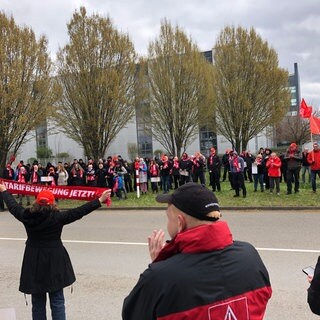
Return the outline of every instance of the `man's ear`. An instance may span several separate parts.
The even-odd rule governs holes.
[[[178,214],[178,232],[179,232],[183,231],[187,229],[187,225],[185,217],[181,214]]]

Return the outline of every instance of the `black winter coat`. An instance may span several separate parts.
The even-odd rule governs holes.
[[[320,257],[318,257],[317,265],[316,265],[313,279],[308,290],[308,295],[307,300],[309,305],[312,312],[318,315],[320,315]]]
[[[122,311],[122,320],[175,320],[190,319],[194,320],[211,319],[239,319],[262,320],[267,304],[272,292],[268,272],[255,248],[247,242],[233,241],[230,229],[224,220],[209,224],[202,225],[178,233],[160,252],[158,256],[140,276],[139,280],[129,295],[125,298]],[[227,310],[234,311],[235,315]]]
[[[32,213],[18,204],[15,199],[8,191],[2,192],[3,198],[11,214],[17,219],[23,223],[27,233],[27,240],[22,265],[19,290],[24,293],[29,294],[36,294],[48,292],[54,292],[72,284],[76,280],[71,261],[67,252],[61,241],[61,234],[64,225],[68,224],[80,219],[101,206],[99,199],[95,199],[77,208],[68,210],[63,212],[50,212]]]

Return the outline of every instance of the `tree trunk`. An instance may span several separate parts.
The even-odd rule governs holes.
[[[6,165],[7,156],[8,152],[4,151],[0,151],[0,177],[2,177],[4,169]]]
[[[243,138],[242,141],[242,148],[243,150],[247,150],[248,143],[248,141],[249,143],[248,138]]]
[[[235,140],[235,144],[234,148],[235,146],[235,152],[236,150],[239,154],[241,151],[241,143],[240,138],[236,138]]]

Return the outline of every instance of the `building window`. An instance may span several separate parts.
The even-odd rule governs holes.
[[[292,98],[291,101],[291,106],[296,106],[297,105],[297,101],[296,98]]]

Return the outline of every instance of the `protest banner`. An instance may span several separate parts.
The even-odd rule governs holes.
[[[38,193],[44,190],[50,190],[54,194],[55,198],[66,199],[80,200],[89,201],[97,198],[107,189],[97,187],[79,186],[51,186],[39,184],[33,184],[23,183],[11,180],[1,179],[2,182],[6,187],[9,192],[13,194],[18,194],[36,196],[38,195]],[[111,201],[106,204],[110,207]]]

